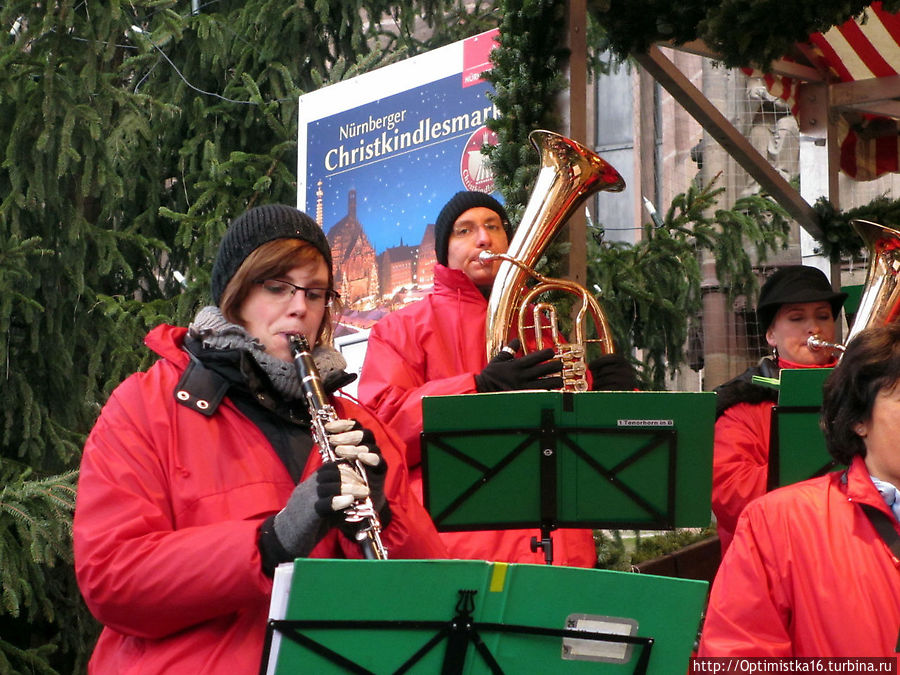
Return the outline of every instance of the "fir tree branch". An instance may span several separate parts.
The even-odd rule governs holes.
[[[723,191],[713,182],[704,186],[695,185],[675,197],[666,212],[662,228],[651,223],[644,226],[644,237],[633,245],[617,242],[604,242],[599,226],[592,224],[594,235],[588,242],[588,286],[600,288],[600,301],[611,325],[618,350],[629,355],[633,349],[643,349],[644,359],[638,365],[645,389],[664,389],[666,375],[674,375],[686,362],[685,346],[692,322],[698,321],[702,308],[700,260],[704,252],[714,255],[719,282],[731,298],[751,293],[757,288],[752,260],[745,244],[753,240],[757,258],[764,261],[768,254],[785,246],[789,231],[788,215],[768,197],[757,195],[741,199],[730,209],[713,209]]]

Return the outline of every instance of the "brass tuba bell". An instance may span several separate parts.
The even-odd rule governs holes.
[[[585,356],[586,342],[598,343],[603,354],[614,352],[611,333],[604,313],[594,297],[581,285],[569,280],[548,278],[535,272],[533,268],[559,229],[588,196],[602,190],[617,192],[624,189],[626,183],[613,167],[589,149],[570,139],[549,131],[535,130],[528,137],[540,154],[541,167],[522,219],[505,254],[483,251],[480,257],[484,260],[502,260],[489,297],[486,324],[487,358],[492,359],[506,342],[514,316],[517,321],[518,334],[524,350],[528,353],[528,328],[532,329],[532,338],[537,350],[545,348],[545,327],[552,333],[552,346],[563,365],[564,391],[587,391]],[[569,342],[558,339],[556,309],[547,303],[531,304],[534,299],[552,289],[574,294],[580,299],[575,318],[574,334]],[[593,319],[598,337],[588,339],[586,331],[588,314]],[[537,284],[528,290],[525,283],[528,276],[537,280]],[[530,309],[532,314],[530,325],[527,316]]]
[[[843,352],[846,344],[867,327],[892,323],[900,314],[900,232],[896,229],[865,220],[856,219],[851,221],[851,225],[862,240],[868,252],[869,259],[866,277],[858,309],[854,317],[853,323],[844,344],[835,344],[818,339],[818,336],[812,336],[806,341],[811,350],[827,348]]]

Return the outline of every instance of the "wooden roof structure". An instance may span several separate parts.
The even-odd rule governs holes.
[[[882,11],[881,2],[873,2],[859,18],[834,27],[825,33],[813,33],[807,43],[797,44],[795,52],[770,65],[764,73],[747,68],[745,73],[763,77],[770,92],[787,102],[798,121],[801,133],[823,139],[828,147],[829,195],[837,195],[837,174],[839,170],[857,180],[871,180],[885,173],[900,171],[900,15]],[[812,208],[731,123],[678,69],[656,45],[645,54],[633,56],[766,191],[773,196],[810,235],[821,239],[821,229]],[[716,59],[717,55],[699,41],[672,47]]]

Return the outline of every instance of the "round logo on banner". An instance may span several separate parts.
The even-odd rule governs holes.
[[[461,180],[467,190],[489,193],[493,192],[495,188],[493,175],[488,164],[487,158],[482,154],[481,149],[483,145],[496,145],[498,141],[496,133],[483,125],[469,137],[464,147],[461,158],[460,170]]]

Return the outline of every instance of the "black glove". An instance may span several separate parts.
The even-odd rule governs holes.
[[[613,353],[596,358],[589,363],[588,367],[591,372],[593,381],[591,390],[598,391],[631,391],[637,389],[637,378],[635,370],[631,363],[623,356]]]
[[[479,393],[531,389],[561,389],[563,385],[561,376],[547,377],[562,370],[562,362],[552,358],[554,354],[552,347],[517,358],[513,355],[520,347],[519,339],[514,339],[486,365],[481,373],[475,376],[476,388]]]

